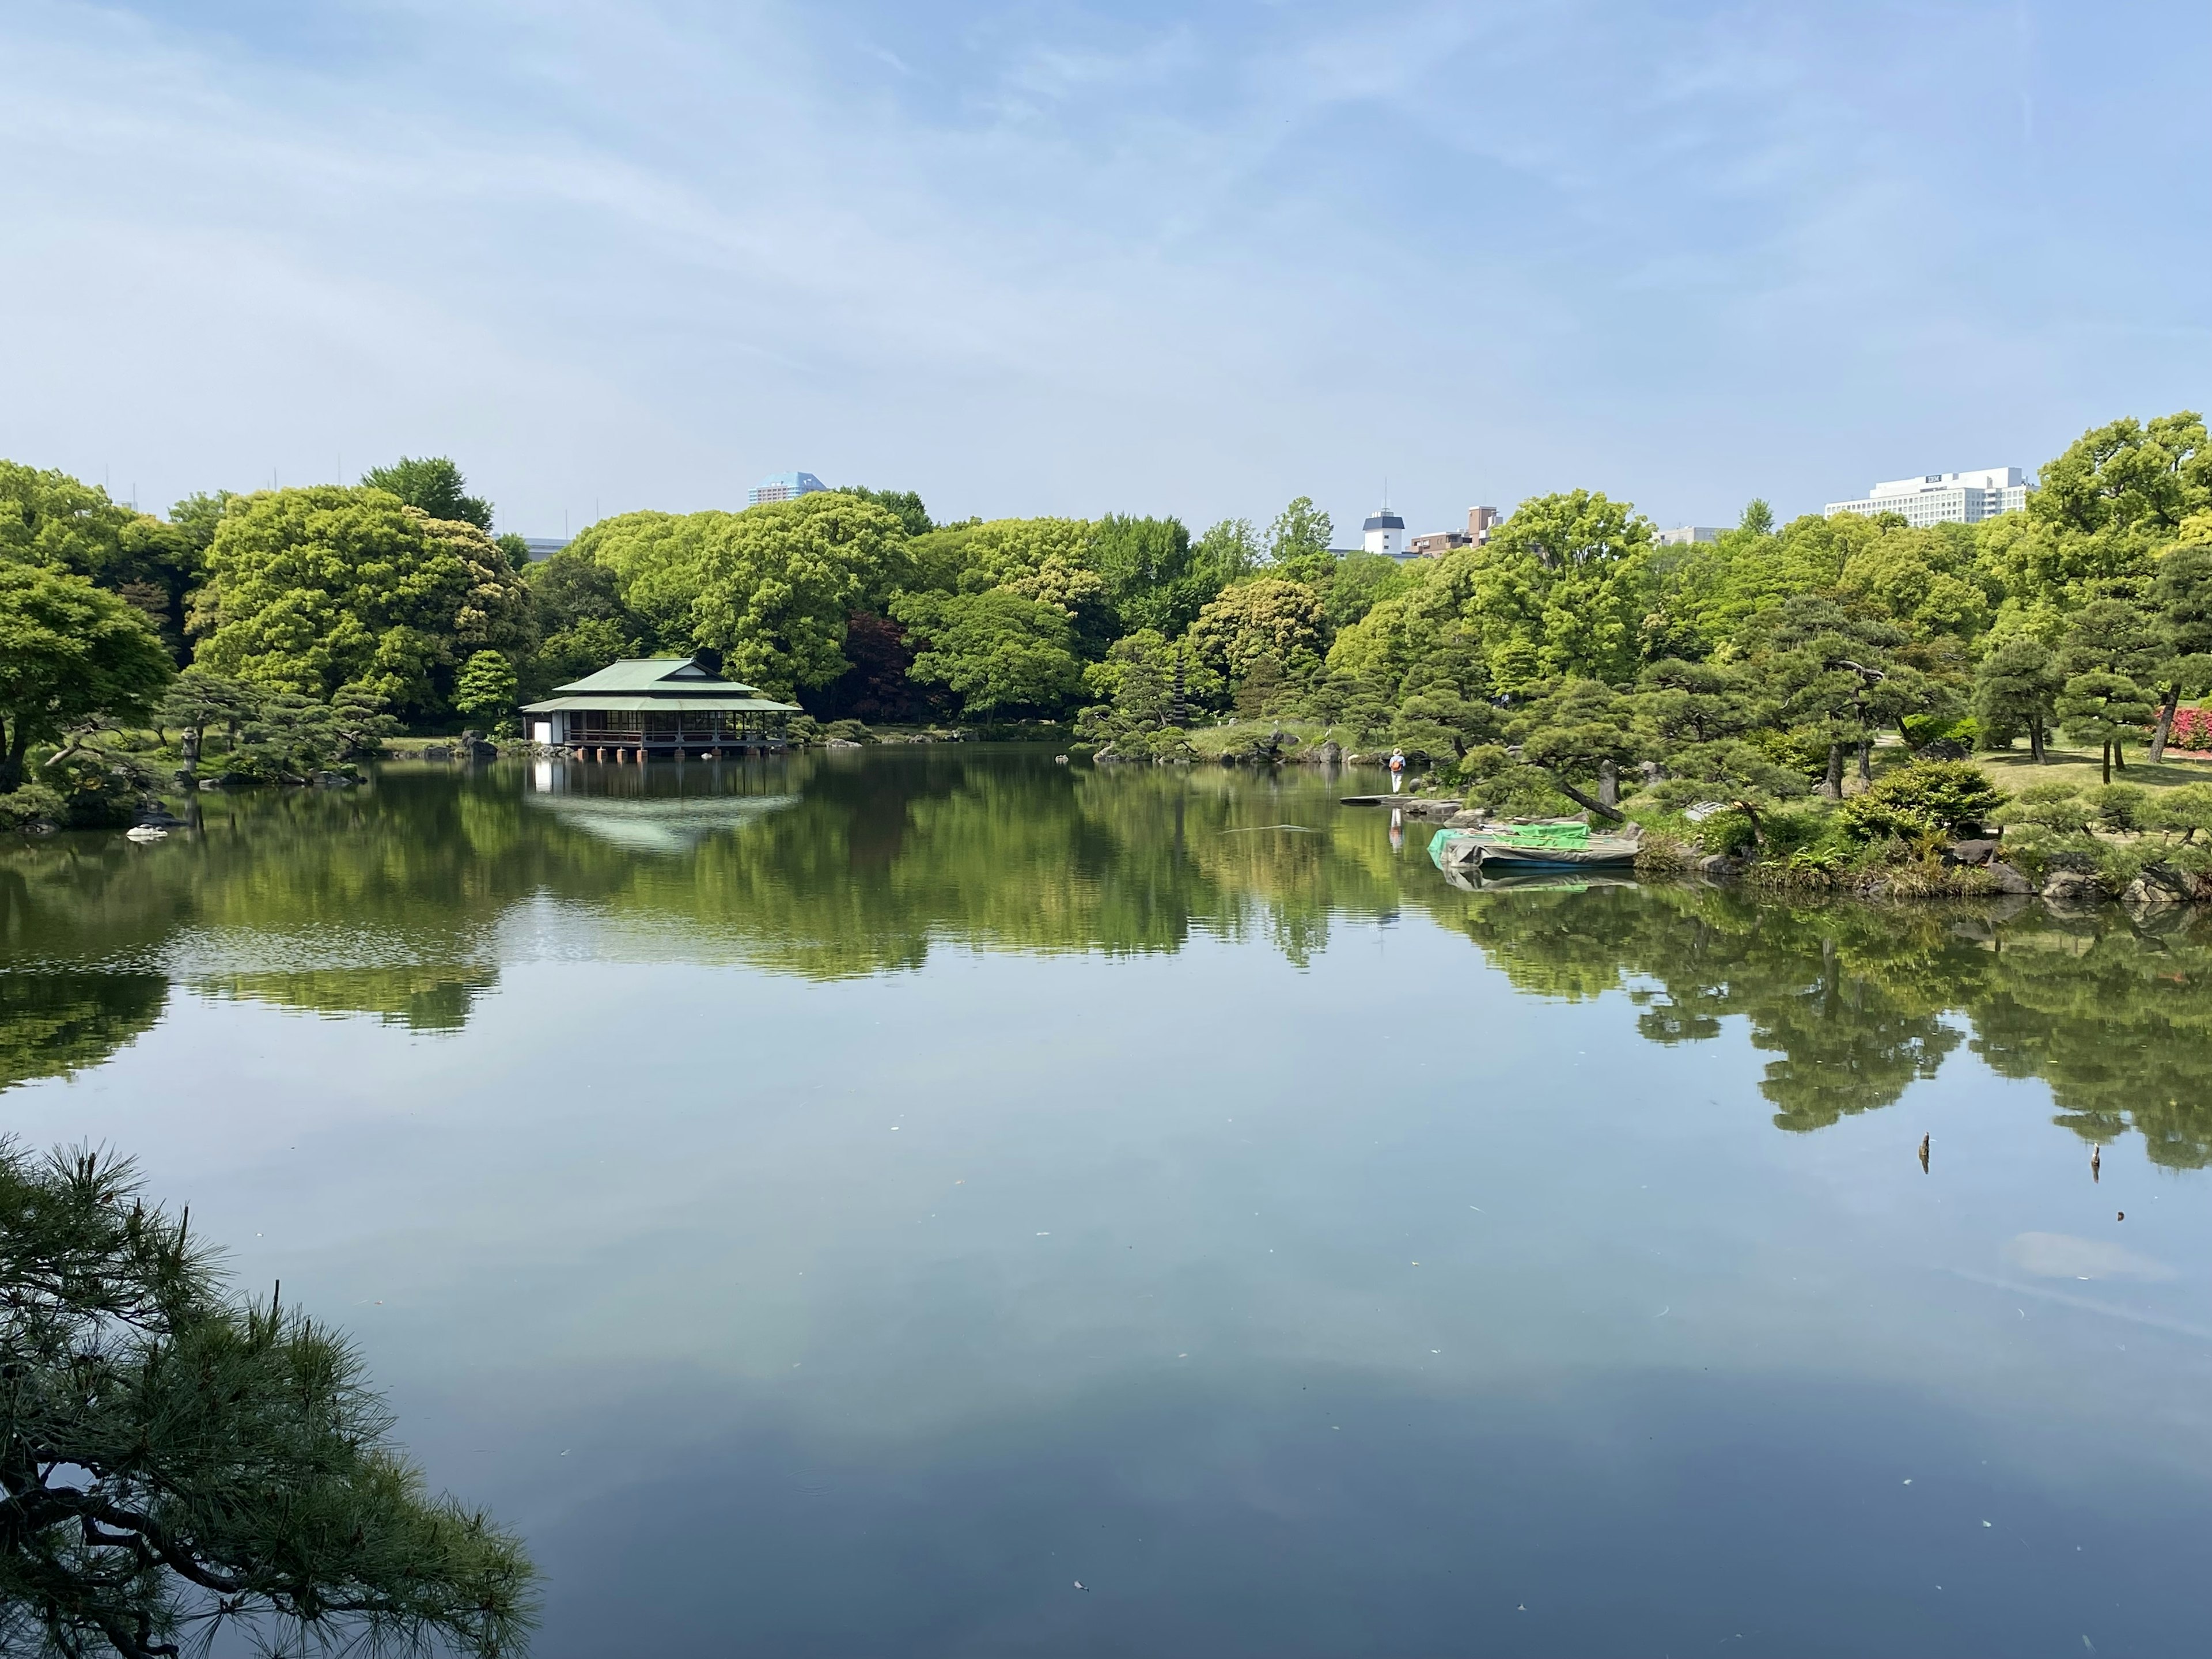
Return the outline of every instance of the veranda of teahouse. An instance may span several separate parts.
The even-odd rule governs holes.
[[[788,718],[798,707],[763,697],[757,688],[723,679],[690,659],[621,659],[523,709],[530,734],[539,744],[571,750],[578,759],[635,761],[690,755],[705,757],[781,750],[786,745]]]

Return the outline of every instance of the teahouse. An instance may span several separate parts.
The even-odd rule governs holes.
[[[781,749],[787,742],[787,721],[797,707],[765,698],[753,687],[722,679],[690,659],[621,659],[578,682],[558,687],[553,697],[523,708],[534,740],[544,745],[573,748],[580,758],[628,760],[696,754],[706,757]]]

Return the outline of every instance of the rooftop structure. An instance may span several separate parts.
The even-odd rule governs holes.
[[[2005,513],[2024,510],[2028,485],[2022,469],[2009,467],[1925,475],[1919,477],[1876,483],[1864,499],[1826,504],[1825,516],[1850,513],[1870,517],[1883,513],[1899,514],[1915,528],[1942,522],[1977,523]]]
[[[526,537],[524,540],[528,550],[529,560],[532,562],[543,562],[568,545],[570,538],[567,538]]]
[[[1686,546],[1697,544],[1717,542],[1724,532],[1723,528],[1692,525],[1654,532],[1653,541],[1656,546]]]
[[[1457,548],[1486,544],[1501,514],[1493,507],[1480,506],[1468,508],[1466,532],[1453,530],[1425,533],[1412,538],[1407,547],[1407,556],[1437,557]]]
[[[1440,556],[1445,552],[1470,544],[1470,538],[1457,530],[1425,533],[1410,538],[1406,550],[1410,556],[1430,558]]]
[[[825,490],[828,487],[816,476],[805,471],[792,471],[770,475],[748,491],[748,504],[752,505],[795,499],[805,495]]]
[[[724,679],[688,658],[621,659],[579,681],[557,688],[552,698],[524,707],[534,740],[544,745],[574,749],[577,758],[645,760],[653,756],[720,757],[726,754],[781,749],[785,745],[787,718],[797,707],[763,697],[756,688]]]
[[[1394,557],[1407,557],[1405,544],[1405,524],[1402,517],[1388,507],[1387,503],[1366,519],[1363,526],[1363,547],[1368,552]]]

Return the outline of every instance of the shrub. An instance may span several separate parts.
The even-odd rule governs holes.
[[[1758,844],[1758,831],[1748,813],[1733,809],[1711,815],[1696,827],[1696,842],[1709,852],[1732,857],[1747,852]]]
[[[2166,791],[2153,799],[2150,817],[2154,828],[2182,834],[2186,843],[2195,843],[2199,836],[2212,838],[2212,784],[2197,783]]]
[[[0,831],[21,831],[41,826],[58,826],[64,816],[64,804],[59,793],[43,784],[27,783],[12,792],[0,794]]]
[[[1894,836],[1909,842],[1937,834],[1954,834],[1979,825],[2009,798],[1972,764],[1964,761],[1917,761],[1885,775],[1863,793],[1846,801],[1838,814],[1847,833],[1861,842]]]
[[[2203,707],[2190,707],[2177,710],[2168,741],[2173,745],[2186,750],[2200,752],[2212,750],[2212,710]]]
[[[821,728],[821,736],[823,740],[839,740],[860,743],[874,742],[873,735],[864,723],[858,719],[844,718],[831,720]]]
[[[1981,730],[1973,717],[1954,719],[1928,715],[1907,716],[1902,723],[1904,735],[1917,760],[1965,760],[1980,745]]]
[[[131,758],[106,750],[78,750],[49,761],[41,768],[41,781],[59,801],[58,824],[71,829],[125,827],[134,821],[152,781],[146,769]]]
[[[2095,787],[2083,792],[2080,798],[2094,813],[2106,829],[2137,834],[2148,827],[2152,819],[2150,791],[2128,783]]]

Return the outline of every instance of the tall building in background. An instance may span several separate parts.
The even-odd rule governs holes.
[[[748,505],[792,500],[807,494],[823,491],[828,488],[816,476],[804,471],[772,474],[748,491]]]
[[[2028,486],[2023,470],[2013,467],[1927,475],[1916,478],[1876,483],[1864,500],[1829,503],[1825,509],[1826,517],[1847,513],[1869,516],[1885,513],[1900,514],[1913,528],[1944,522],[1973,523],[2025,508]]]
[[[1406,557],[1404,520],[1386,504],[1366,519],[1363,526],[1363,546],[1367,552],[1393,557]]]
[[[1695,526],[1683,526],[1673,529],[1659,530],[1653,534],[1653,544],[1659,546],[1686,546],[1702,543],[1717,543],[1724,531],[1718,527]]]

